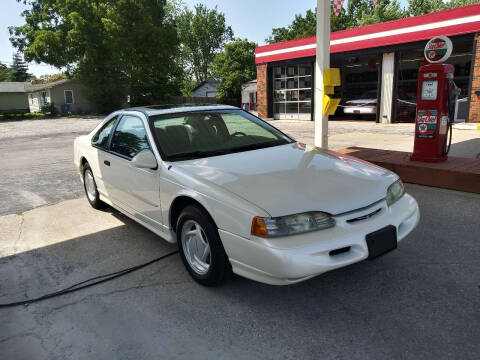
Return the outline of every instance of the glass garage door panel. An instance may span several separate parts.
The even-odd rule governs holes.
[[[309,64],[298,64],[300,65],[277,66],[273,69],[274,79],[274,119],[298,119],[311,120],[311,115],[312,87],[313,83],[312,72],[312,66]]]

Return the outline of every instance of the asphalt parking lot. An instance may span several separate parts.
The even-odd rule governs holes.
[[[235,277],[219,288],[205,288],[191,280],[179,258],[175,256],[119,279],[75,293],[23,307],[0,309],[0,353],[3,359],[353,359],[477,359],[480,351],[480,264],[479,228],[480,196],[412,185],[406,188],[420,203],[422,221],[415,231],[400,244],[397,250],[374,261],[365,261],[292,286],[274,287]],[[41,295],[90,277],[145,262],[175,248],[116,212],[92,210],[84,199],[76,199],[14,215],[1,217],[0,303]]]
[[[422,217],[419,226],[391,253],[374,261],[365,261],[292,286],[276,287],[260,284],[235,276],[219,288],[204,288],[191,280],[177,255],[119,279],[75,293],[23,307],[0,309],[0,359],[7,359],[253,359],[477,359],[480,352],[480,224],[480,196],[471,194],[407,184],[407,190],[419,201]],[[0,169],[0,269],[0,303],[35,297],[93,276],[114,271],[145,262],[175,249],[149,231],[113,210],[97,211],[89,207],[71,160],[73,138],[92,129],[100,119],[67,119],[48,124],[36,121],[0,124],[0,149],[3,153]]]

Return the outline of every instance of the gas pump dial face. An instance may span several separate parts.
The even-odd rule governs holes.
[[[432,81],[423,81],[422,84],[422,88],[421,99],[424,100],[436,100],[437,98],[438,83],[437,79]]]

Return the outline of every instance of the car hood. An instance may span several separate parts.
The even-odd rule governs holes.
[[[334,215],[367,206],[386,197],[387,187],[396,180],[397,176],[390,171],[347,155],[315,148],[309,150],[299,143],[225,155],[173,163],[176,170],[195,177],[197,181],[215,184],[262,208],[272,216],[279,216],[309,211],[323,211]]]

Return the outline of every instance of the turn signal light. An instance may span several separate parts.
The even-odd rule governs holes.
[[[264,219],[261,217],[254,217],[252,221],[252,223],[251,234],[256,236],[263,237],[268,237],[268,233]]]

